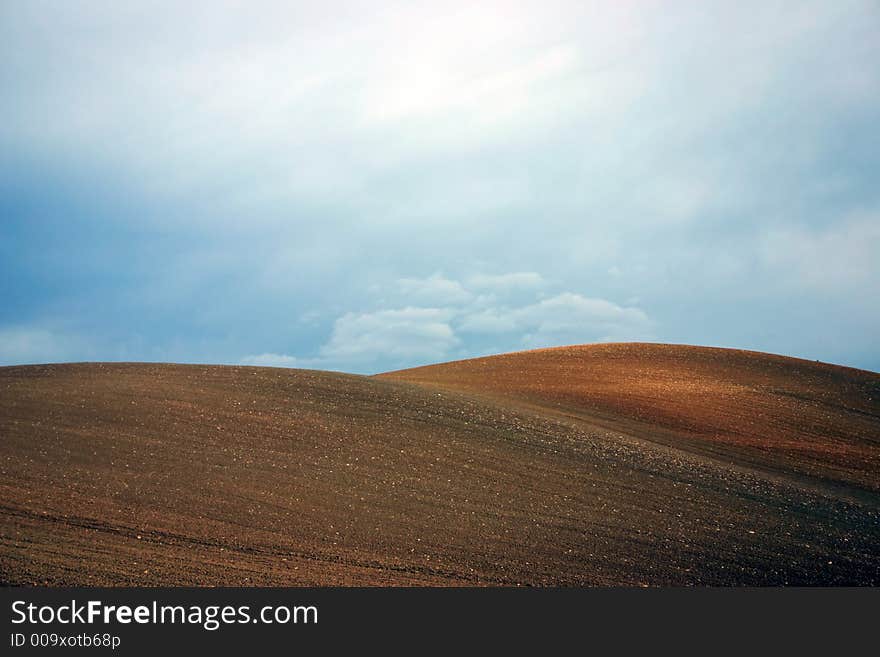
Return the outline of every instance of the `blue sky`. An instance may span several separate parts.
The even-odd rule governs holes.
[[[750,348],[880,370],[880,6],[875,1],[609,2],[45,2],[5,1],[0,10],[0,364],[90,360],[128,360],[264,364],[368,372],[533,347],[600,341],[644,340]]]

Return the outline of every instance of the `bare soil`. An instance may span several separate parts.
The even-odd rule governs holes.
[[[529,352],[427,367],[372,378],[316,371],[242,367],[142,364],[72,364],[0,368],[0,581],[12,585],[683,585],[880,584],[880,374],[761,354],[723,350],[655,345],[604,345]]]

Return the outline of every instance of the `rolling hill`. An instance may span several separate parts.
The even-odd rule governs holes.
[[[820,478],[880,492],[880,374],[775,355],[737,350],[673,345],[632,343],[586,345],[529,351],[435,365],[381,375],[385,378],[483,395],[497,402],[522,405],[623,430],[645,439],[736,462]]]
[[[151,364],[65,364],[0,368],[0,581],[10,584],[207,585],[571,585],[880,584],[880,374],[762,354],[690,347],[627,344],[586,346],[528,352],[450,363],[369,377],[315,371],[246,367]]]

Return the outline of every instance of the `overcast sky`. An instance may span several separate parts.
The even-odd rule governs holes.
[[[81,360],[131,360],[263,364],[370,372],[471,356],[570,343],[643,340],[749,348],[880,370],[880,5],[876,0],[677,2],[471,2],[51,2],[6,0],[0,14],[0,364]]]

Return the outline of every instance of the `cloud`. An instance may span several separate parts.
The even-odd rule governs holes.
[[[371,371],[424,364],[494,352],[508,351],[539,346],[559,346],[567,344],[615,340],[644,339],[652,336],[654,324],[640,308],[621,306],[603,299],[586,297],[572,292],[560,292],[548,298],[538,299],[548,284],[538,273],[515,272],[510,274],[474,275],[465,283],[436,274],[423,278],[401,278],[397,283],[406,301],[446,301],[448,305],[429,307],[410,305],[400,308],[378,308],[365,312],[347,312],[335,320],[329,337],[315,356],[305,358],[271,353],[245,357],[241,362],[245,364],[365,370]],[[517,292],[520,296],[508,299],[506,305],[497,305],[498,296],[475,294],[469,287]]]
[[[528,346],[554,346],[582,342],[650,339],[653,335],[653,324],[642,309],[631,307],[624,307],[603,299],[585,297],[571,292],[563,292],[546,299],[519,307],[501,308],[487,308],[463,315],[457,325],[458,330],[468,333],[482,333],[515,334],[520,344]]]
[[[408,307],[401,309],[388,309],[364,313],[347,313],[335,321],[329,341],[320,350],[321,359],[333,362],[343,361],[355,364],[360,364],[383,361],[394,363],[401,362],[429,362],[443,359],[460,341],[449,324],[453,312],[447,309]]]
[[[523,344],[531,347],[552,346],[562,344],[592,341],[606,342],[611,341],[644,340],[653,337],[653,326],[645,312],[638,308],[620,306],[604,299],[590,298],[572,292],[565,292],[526,307],[514,310],[512,314],[517,322],[526,332],[522,339]]]

